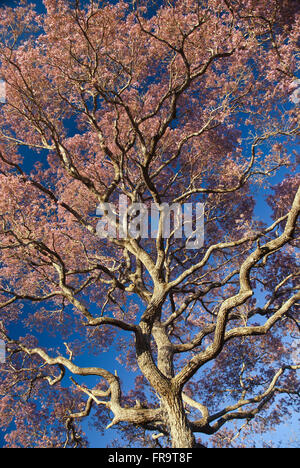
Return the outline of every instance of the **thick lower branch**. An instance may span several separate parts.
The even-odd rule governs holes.
[[[258,245],[254,252],[251,253],[241,265],[239,278],[240,286],[239,292],[234,296],[230,297],[223,302],[218,313],[213,343],[204,351],[195,356],[183,369],[175,378],[175,381],[183,387],[186,382],[193,376],[202,365],[216,357],[223,348],[226,339],[230,339],[226,335],[226,328],[229,313],[234,309],[242,305],[253,295],[253,291],[250,280],[250,273],[252,268],[266,255],[276,251],[292,240],[300,210],[300,187],[295,197],[291,208],[288,215],[286,224],[283,233],[278,237],[271,240],[262,246]],[[285,303],[282,310],[272,316],[264,327],[245,327],[244,336],[258,334],[264,334],[272,327],[283,314],[287,312],[294,303],[299,299],[299,295],[297,294]],[[236,332],[227,332],[233,336],[242,336],[243,328]]]
[[[252,398],[239,400],[236,404],[230,405],[216,413],[200,420],[191,422],[191,425],[193,432],[199,432],[207,434],[214,434],[225,424],[229,421],[239,419],[253,419],[273,397],[277,393],[290,393],[288,389],[283,390],[276,387],[278,381],[285,371],[289,370],[294,371],[300,369],[300,365],[292,365],[290,366],[284,366],[277,371],[267,389],[263,393]],[[252,405],[252,408],[241,410],[243,407]],[[291,393],[295,393],[292,390]],[[214,425],[210,424],[214,422]]]

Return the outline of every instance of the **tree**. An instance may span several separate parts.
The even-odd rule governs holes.
[[[225,446],[233,442],[235,422],[257,433],[273,428],[291,414],[298,400],[296,372],[299,368],[296,335],[299,330],[296,314],[300,298],[297,242],[300,201],[295,143],[299,130],[299,110],[294,98],[298,55],[300,17],[297,2],[290,0],[190,0],[114,2],[44,0],[45,13],[37,13],[31,5],[1,9],[1,75],[6,84],[6,101],[0,108],[0,238],[1,260],[0,283],[1,336],[7,347],[6,365],[1,365],[1,389],[0,420],[9,446],[84,446],[88,443],[80,429],[80,421],[93,413],[98,428],[120,427],[124,437],[180,447],[196,447],[202,434],[211,435],[212,444]],[[117,212],[120,195],[130,205],[156,206],[159,214],[155,238],[132,234],[99,236],[97,209],[108,215],[108,202]],[[165,239],[163,205],[204,203],[205,244],[191,250],[187,235],[177,236],[175,226]],[[125,396],[121,380],[112,368],[78,365],[79,354],[91,350],[98,356],[106,350],[116,350],[121,364],[133,372],[133,388]],[[272,220],[265,205],[257,201],[267,196]],[[54,340],[43,341],[45,331],[54,333]],[[132,223],[141,214],[131,212]],[[115,227],[120,228],[120,218],[116,217]]]

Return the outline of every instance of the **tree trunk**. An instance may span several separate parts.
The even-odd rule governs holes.
[[[181,397],[173,394],[171,394],[164,400],[164,404],[168,417],[170,432],[172,443],[172,448],[192,448],[196,446],[196,443],[194,435],[191,429],[187,418],[185,412],[182,399]]]

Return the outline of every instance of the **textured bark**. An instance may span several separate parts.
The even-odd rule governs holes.
[[[167,432],[170,434],[173,448],[191,448],[196,446],[195,438],[186,415],[180,390],[178,388],[174,389],[172,385],[172,380],[174,376],[174,368],[173,364],[174,356],[174,348],[168,336],[166,329],[158,319],[160,315],[160,300],[156,300],[148,308],[143,317],[144,330],[146,333],[140,334],[137,340],[137,351],[139,364],[142,371],[148,379],[153,387],[157,390],[161,397],[162,419]],[[150,344],[150,337],[147,332],[150,328],[157,347],[157,365],[153,362]],[[156,321],[152,324],[154,316]]]
[[[169,429],[171,437],[172,443],[172,448],[192,448],[196,446],[195,438],[185,413],[182,398],[174,393],[170,392],[169,396],[164,400],[165,408],[167,413]]]
[[[157,348],[157,365],[161,372],[167,377],[171,379],[174,377],[174,367],[173,363],[174,355],[174,347],[169,338],[166,329],[160,322],[155,322],[152,332]]]

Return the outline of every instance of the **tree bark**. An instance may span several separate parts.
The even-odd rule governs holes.
[[[167,414],[169,427],[172,443],[172,448],[191,448],[196,447],[196,441],[185,413],[183,402],[181,396],[175,395],[177,394],[170,393],[167,398],[163,400],[164,407]]]

